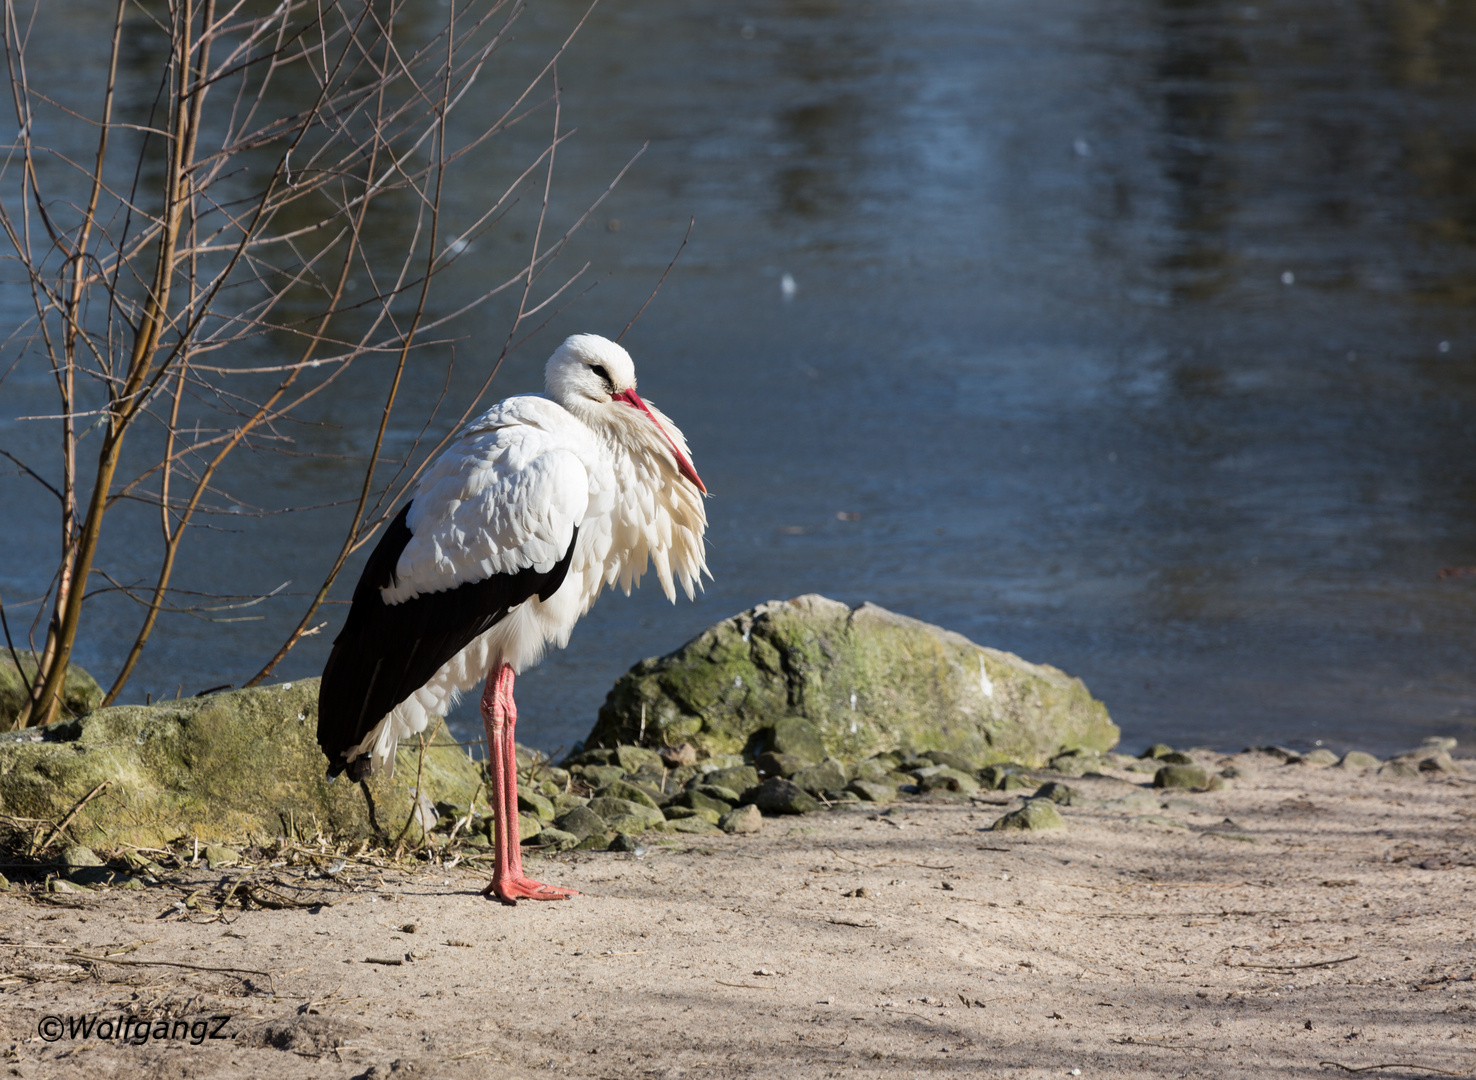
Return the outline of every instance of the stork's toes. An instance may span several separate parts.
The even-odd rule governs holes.
[[[495,898],[510,906],[515,906],[518,899],[543,900],[563,900],[579,895],[577,890],[549,885],[524,877],[518,877],[500,881],[494,878],[483,891],[483,895],[489,898]]]

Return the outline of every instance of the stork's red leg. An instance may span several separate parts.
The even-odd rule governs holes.
[[[514,673],[510,665],[503,664],[495,674],[488,677],[481,700],[481,707],[488,744],[492,789],[491,801],[495,814],[495,857],[494,876],[483,894],[496,897],[506,904],[515,905],[518,899],[557,900],[578,894],[575,890],[551,886],[526,878],[523,874],[518,824],[517,769],[514,738],[516,709],[513,697]]]

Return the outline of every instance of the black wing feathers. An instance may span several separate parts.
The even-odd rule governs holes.
[[[412,534],[406,522],[409,503],[390,524],[368,560],[357,585],[348,617],[335,643],[323,673],[319,703],[318,742],[329,759],[329,778],[347,769],[355,780],[368,770],[367,756],[350,763],[344,757],[386,714],[429,681],[445,663],[507,615],[510,609],[535,596],[546,601],[564,583],[578,533],[577,526],[564,557],[546,574],[530,568],[418,596],[394,605],[385,604],[379,591],[396,583],[395,567]]]

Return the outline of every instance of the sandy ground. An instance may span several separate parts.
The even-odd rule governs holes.
[[[395,872],[352,862],[332,878],[301,867],[257,867],[251,879],[315,907],[216,912],[216,898],[245,872],[192,870],[154,888],[47,897],[19,889],[0,895],[4,1070],[17,1077],[501,1077],[523,1072],[578,1077],[754,1076],[1221,1077],[1466,1075],[1476,1067],[1472,816],[1476,816],[1476,778],[1438,775],[1400,781],[1245,754],[1228,760],[1245,773],[1222,792],[1165,795],[1147,789],[1144,776],[1069,781],[1092,801],[1063,809],[1066,831],[1024,834],[985,831],[1010,803],[1002,793],[770,820],[755,837],[649,837],[645,855],[573,854],[532,860],[534,874],[584,891],[572,902],[501,907],[477,895],[483,879],[463,866]],[[183,1019],[196,1037],[163,1038],[157,1022]],[[120,1017],[136,1041],[141,1018],[150,1021],[148,1042],[119,1042]],[[74,1016],[97,1016],[90,1038],[65,1030]],[[60,1039],[42,1039],[43,1017],[62,1017]],[[173,905],[199,888],[198,911]]]

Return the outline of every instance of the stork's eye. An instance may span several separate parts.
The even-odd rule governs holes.
[[[609,385],[613,386],[613,383],[604,367],[600,365],[592,365],[591,370]]]

